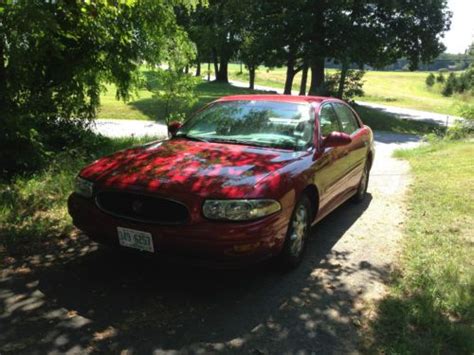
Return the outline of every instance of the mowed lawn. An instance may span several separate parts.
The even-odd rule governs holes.
[[[129,102],[118,101],[115,96],[115,88],[109,84],[107,92],[102,95],[101,100],[102,104],[99,113],[99,118],[150,120],[161,122],[165,120],[164,106],[161,100],[154,96],[153,92],[145,88],[136,91]],[[376,130],[387,131],[399,133],[424,134],[441,130],[437,126],[427,123],[402,119],[393,114],[376,109],[362,106],[356,106],[355,108],[361,116],[364,122]],[[195,110],[212,101],[222,96],[229,95],[241,94],[262,93],[262,91],[253,91],[249,89],[241,88],[226,84],[204,81],[196,87],[196,93],[198,100],[191,111]],[[238,67],[233,64],[232,69]],[[150,87],[150,83],[146,86]]]
[[[371,353],[396,354],[474,354],[474,348],[474,179],[474,145],[473,141],[463,142],[442,142],[398,152],[396,156],[409,160],[414,176],[408,202],[408,220],[405,226],[405,235],[399,273],[395,276],[389,295],[378,305],[377,316],[371,324],[375,339]]]
[[[107,91],[101,95],[101,104],[98,115],[99,119],[120,119],[151,120],[163,122],[165,119],[164,106],[159,98],[155,97],[153,92],[145,88],[137,89],[132,95],[131,99],[127,102],[116,99],[115,92],[116,88],[112,85],[107,85]],[[204,81],[196,87],[196,93],[198,100],[193,109],[197,109],[210,102],[222,96],[228,95],[247,94],[257,92],[248,89],[235,87],[227,84],[208,82]]]
[[[459,115],[459,106],[464,103],[474,103],[474,96],[469,94],[463,95],[455,95],[452,97],[444,97],[441,93],[441,85],[437,84],[432,88],[428,88],[425,83],[426,78],[430,72],[394,72],[368,71],[364,78],[364,86],[365,96],[355,98],[357,101],[377,103],[392,106],[407,108],[452,115]],[[285,81],[286,68],[281,68],[269,69],[264,67],[260,67],[256,75],[256,84],[278,88],[282,88]],[[240,65],[236,64],[232,64],[229,69],[231,80],[248,81],[248,72],[244,69],[240,74]],[[293,90],[299,90],[301,78],[300,72],[295,78],[294,83]],[[336,72],[330,69],[326,71],[329,74]],[[445,78],[449,74],[444,74]]]

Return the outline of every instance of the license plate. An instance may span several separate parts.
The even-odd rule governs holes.
[[[118,236],[119,240],[119,244],[123,246],[153,253],[154,249],[152,236],[150,233],[121,227],[117,227]]]

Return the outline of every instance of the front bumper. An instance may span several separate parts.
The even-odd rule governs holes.
[[[282,249],[286,234],[291,211],[284,210],[270,216],[252,222],[220,222],[204,220],[200,222],[180,225],[161,225],[132,221],[107,214],[98,208],[92,199],[87,199],[73,193],[68,200],[68,209],[75,226],[84,232],[92,239],[102,244],[120,247],[117,234],[117,227],[123,227],[151,233],[154,245],[155,253],[164,257],[172,257],[185,258],[199,263],[227,267],[240,267],[258,262],[278,254]]]

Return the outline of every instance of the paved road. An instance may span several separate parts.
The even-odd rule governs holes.
[[[80,234],[51,245],[50,249],[24,258],[9,260],[0,272],[0,354],[63,353],[119,353],[126,350],[138,354],[184,354],[207,353],[261,354],[290,353],[358,353],[362,335],[358,326],[364,314],[364,303],[382,296],[386,278],[396,257],[404,214],[404,192],[409,181],[407,163],[391,158],[393,149],[418,145],[418,138],[413,136],[378,133],[376,137],[378,150],[372,174],[367,202],[359,205],[347,203],[334,212],[313,229],[304,261],[296,271],[283,274],[265,264],[250,270],[234,271],[215,271],[180,265],[99,248]]]
[[[167,136],[167,129],[166,125],[152,121],[140,120],[130,120],[108,119],[99,119],[95,121],[94,131],[109,137],[116,137],[131,136],[142,137],[146,136],[159,137],[163,137]]]

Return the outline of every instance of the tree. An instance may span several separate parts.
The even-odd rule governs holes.
[[[198,6],[196,10],[191,15],[191,23],[193,24],[196,35],[192,35],[197,46],[197,50],[200,55],[208,52],[213,63],[216,81],[224,82],[228,82],[228,64],[231,59],[237,52],[242,42],[241,31],[243,27],[243,21],[246,16],[247,7],[240,0],[209,0],[208,6]]]
[[[46,156],[46,152],[65,148],[80,142],[82,130],[96,114],[103,83],[114,83],[117,88],[117,98],[126,99],[139,75],[139,66],[144,62],[153,65],[169,59],[171,49],[188,45],[187,34],[177,26],[174,5],[183,5],[189,8],[195,5],[194,0],[174,0],[166,3],[149,0],[112,2],[104,1],[87,2],[64,0],[51,1],[37,0],[0,1],[0,117],[2,128],[0,135],[0,160],[3,172],[10,174],[36,168]]]
[[[433,87],[435,83],[436,79],[433,73],[430,73],[427,77],[425,81],[427,86],[429,87]]]
[[[456,89],[457,83],[457,79],[454,73],[450,73],[442,90],[442,94],[447,97],[452,96],[454,93]]]
[[[317,94],[318,88],[324,85],[325,63],[325,58],[333,58],[343,63],[371,64],[377,67],[389,64],[402,57],[407,57],[411,69],[415,69],[419,63],[431,60],[444,50],[439,38],[442,33],[449,29],[451,13],[447,9],[446,0],[434,0],[427,3],[423,0],[377,1],[356,0],[346,1],[342,0],[328,1],[308,0],[312,3],[311,12],[311,22],[310,57],[312,75],[310,89],[310,93]]]

